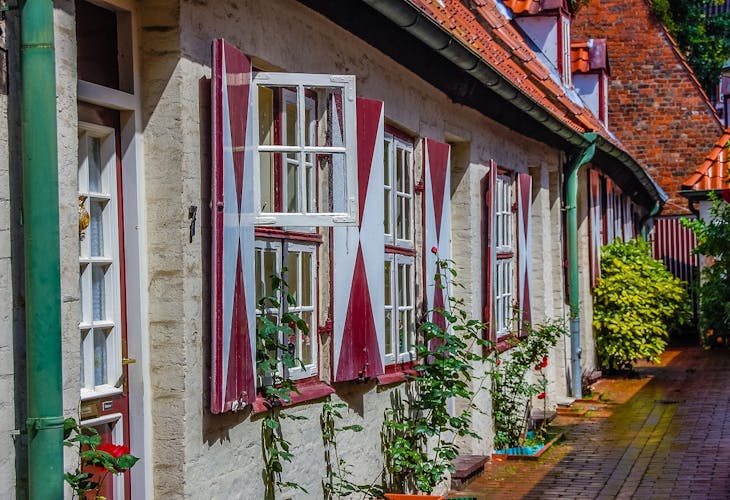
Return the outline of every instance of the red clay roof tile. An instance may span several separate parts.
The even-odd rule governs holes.
[[[512,10],[516,14],[527,13],[532,14],[537,14],[540,10],[540,0],[504,0],[504,4]]]
[[[722,136],[710,151],[705,160],[688,179],[684,181],[682,188],[687,190],[704,191],[726,190],[730,188],[730,129],[727,129]]]
[[[567,126],[579,132],[597,131],[608,140],[617,144],[617,140],[607,131],[602,123],[589,111],[569,98],[564,88],[552,78],[549,69],[542,64],[523,37],[505,16],[499,11],[494,1],[478,0],[473,3],[474,10],[467,7],[462,1],[454,0],[445,3],[441,8],[435,0],[409,0],[416,6],[450,32],[452,36],[468,46],[488,64],[516,86],[539,106],[546,110]],[[527,0],[508,0],[504,3],[511,8],[522,9],[529,13],[530,6],[539,3],[552,6],[554,2]],[[564,6],[564,0],[556,0],[556,6]]]

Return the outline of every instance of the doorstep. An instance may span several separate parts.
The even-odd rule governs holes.
[[[451,488],[457,490],[461,489],[471,480],[479,476],[484,470],[484,466],[489,460],[489,456],[479,455],[458,455],[452,463],[454,470],[451,475]]]

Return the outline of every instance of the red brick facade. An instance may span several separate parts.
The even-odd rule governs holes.
[[[572,34],[574,42],[592,38],[606,38],[611,74],[609,97],[609,128],[670,196],[662,214],[686,213],[687,200],[677,194],[686,176],[702,163],[707,153],[723,131],[721,123],[703,91],[672,40],[663,27],[652,15],[647,0],[592,0],[590,4],[579,11],[574,20]]]

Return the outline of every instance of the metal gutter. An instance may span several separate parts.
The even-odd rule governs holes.
[[[29,498],[56,500],[64,497],[63,431],[62,401],[60,255],[58,186],[56,91],[53,6],[52,0],[27,0],[21,3],[21,95],[23,178],[23,224],[24,234],[26,337],[28,468]]]
[[[490,90],[511,103],[557,136],[578,149],[584,149],[590,146],[582,133],[570,127],[545,109],[489,64],[470,48],[455,38],[445,29],[407,0],[362,0],[369,6],[480,82]],[[599,150],[631,171],[653,201],[665,202],[668,198],[658,185],[653,181],[633,157],[600,135],[594,143]]]
[[[569,292],[571,346],[571,379],[572,397],[582,399],[582,381],[580,323],[580,298],[579,277],[578,244],[577,204],[578,194],[578,174],[580,167],[591,161],[596,151],[596,140],[598,136],[594,133],[586,133],[584,137],[589,145],[578,153],[570,163],[566,165],[566,213],[567,223]]]

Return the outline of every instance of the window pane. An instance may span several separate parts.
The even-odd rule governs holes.
[[[305,165],[306,171],[305,175],[306,181],[305,189],[306,197],[306,211],[310,213],[316,212],[316,171],[314,163],[315,161],[315,154],[305,154]]]
[[[93,265],[92,270],[92,320],[97,321],[106,319],[105,300],[105,273],[103,268],[98,265]]]
[[[98,329],[93,332],[94,352],[94,385],[102,385],[107,383],[107,334],[102,330]]]
[[[285,109],[283,119],[284,123],[282,129],[284,133],[284,137],[282,142],[286,145],[293,146],[298,145],[298,137],[297,114],[296,95],[284,90],[284,105]]]
[[[301,253],[301,267],[302,285],[300,303],[303,306],[313,306],[312,294],[313,278],[312,253],[306,252]]]
[[[83,388],[86,386],[85,363],[85,359],[86,359],[84,347],[86,337],[89,331],[81,332],[80,347],[80,387]]]
[[[274,157],[274,153],[260,153],[260,194],[261,212],[276,212],[275,203],[274,188],[275,184]]]
[[[103,187],[102,182],[102,169],[101,146],[101,142],[99,138],[86,136],[88,137],[88,158],[89,180],[89,190],[92,192],[102,192]]]
[[[392,310],[385,310],[385,354],[394,354],[393,346],[392,323]]]
[[[259,85],[258,91],[259,127],[259,143],[263,145],[269,145],[273,144],[273,122],[273,99],[274,93],[273,89]]]
[[[347,212],[347,204],[348,192],[346,182],[346,161],[345,154],[336,153],[334,154],[326,154],[318,155],[318,159],[320,163],[320,170],[326,171],[331,168],[331,184],[330,200],[321,200],[319,210],[326,212]]]
[[[407,316],[404,311],[400,311],[398,315],[398,331],[399,349],[399,353],[404,353],[408,351],[407,342]]]
[[[97,257],[105,255],[104,248],[103,207],[99,201],[90,201],[89,205],[90,209],[90,222],[89,231],[91,256]]]
[[[384,264],[384,285],[385,295],[384,297],[386,306],[392,306],[391,275],[391,261],[385,259]]]
[[[311,345],[313,336],[317,332],[312,321],[312,312],[302,312],[301,317],[309,326],[309,335],[305,335],[300,331],[297,332],[301,343],[301,349],[300,358],[305,365],[313,364],[312,347]]]
[[[298,278],[299,268],[299,257],[300,253],[289,251],[287,258],[287,272],[286,279],[288,287],[288,293],[294,295],[298,305],[301,306],[299,302],[299,282]]]
[[[286,212],[292,213],[295,212],[300,212],[299,193],[299,180],[298,176],[299,168],[298,153],[291,153],[286,155]]]
[[[271,277],[272,275],[276,275],[277,273],[276,253],[272,251],[264,251],[264,273],[263,278],[265,287],[265,291],[266,295],[270,295],[274,292],[272,290]]]
[[[306,146],[320,146],[343,147],[345,146],[344,134],[343,99],[341,88],[331,88],[311,86],[305,86],[306,106],[311,109],[314,114],[314,96],[316,96],[316,101],[323,108],[316,111],[322,115],[316,123],[317,127],[316,133],[307,135],[306,140]]]
[[[386,235],[392,237],[391,218],[391,191],[388,189],[386,189],[384,195],[384,231]]]

